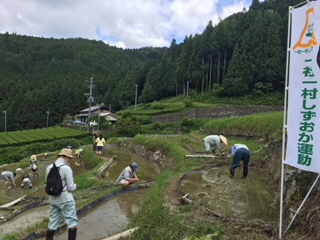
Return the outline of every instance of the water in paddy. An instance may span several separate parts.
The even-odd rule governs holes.
[[[141,198],[148,189],[146,188],[140,189],[125,192],[119,195],[117,195],[91,209],[87,212],[79,217],[78,240],[82,239],[91,240],[104,238],[122,231],[125,230],[133,215],[139,208]],[[135,154],[115,148],[108,150],[108,155],[112,156],[116,156],[116,162],[108,169],[107,178],[114,183],[121,171],[131,163],[134,162],[138,163],[139,167],[138,178],[139,176],[141,182],[149,182],[154,180],[159,171],[158,167],[153,163]],[[31,209],[20,214],[9,221],[0,224],[0,239],[6,234],[13,232],[21,231],[25,228],[31,226],[45,218],[49,217],[49,205],[44,206]],[[13,192],[13,197],[16,195],[22,196],[29,191],[18,188]],[[35,197],[47,197],[43,189],[41,189],[32,195]],[[67,239],[67,232],[65,231],[56,235],[56,239]],[[75,176],[82,171],[80,167],[72,166]],[[44,169],[49,163],[40,164],[40,167]]]
[[[79,222],[77,235],[77,239],[90,240],[100,240],[109,236],[111,236],[122,231],[126,230],[129,223],[134,213],[138,211],[140,205],[140,201],[146,189],[133,190],[117,196],[91,209],[80,218]],[[67,234],[67,230],[61,234],[57,235],[55,239],[58,240],[63,240],[68,239]]]
[[[233,180],[228,177],[229,173],[229,166],[220,166],[218,167],[214,167],[208,170],[203,170],[190,173],[182,180],[180,188],[182,192],[186,194],[189,193],[189,198],[193,200],[194,202],[205,206],[213,211],[229,217],[253,220],[273,221],[277,219],[279,212],[278,208],[274,208],[276,193],[266,177],[255,169],[249,169],[249,174],[246,180],[241,179],[242,173],[242,168],[238,168],[236,171],[236,175]]]

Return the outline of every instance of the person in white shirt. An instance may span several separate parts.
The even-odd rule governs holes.
[[[38,160],[37,162],[37,157],[36,155],[32,155],[30,159],[30,167],[29,169],[32,173],[33,177],[38,176],[39,178],[39,174],[37,172],[38,168],[36,164],[37,164]]]
[[[32,186],[32,183],[30,177],[25,175],[25,176],[22,177],[21,186],[21,188],[25,188],[24,187],[27,183],[28,185],[31,190]]]
[[[216,149],[219,149],[223,156],[224,154],[224,150],[222,146],[221,147],[221,143],[223,143],[226,145],[228,145],[227,140],[227,138],[222,135],[208,135],[210,136],[206,136],[203,140],[205,147],[206,152],[208,152],[212,151],[213,155],[214,154],[216,153]]]
[[[138,182],[140,181],[136,174],[139,170],[138,165],[137,163],[132,163],[122,171],[117,180],[117,184],[121,185],[125,187],[130,185],[136,182]]]
[[[12,188],[12,186],[16,186],[14,178],[16,175],[16,173],[8,171],[5,171],[0,174],[0,181],[1,179],[5,181],[5,185],[4,185],[8,190]]]

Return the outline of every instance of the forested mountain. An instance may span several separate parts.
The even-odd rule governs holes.
[[[83,94],[89,92],[87,80],[93,75],[95,87],[93,93],[96,103],[103,103],[107,106],[112,106],[112,110],[120,110],[134,103],[136,86],[138,90],[139,102],[147,102],[183,94],[189,89],[200,93],[219,88],[219,94],[224,97],[245,95],[255,90],[272,91],[283,91],[285,72],[288,5],[293,6],[301,2],[297,0],[266,0],[260,4],[259,0],[254,0],[250,8],[225,19],[213,27],[211,20],[202,34],[186,37],[183,43],[179,44],[173,39],[170,48],[148,48],[125,50],[107,45],[100,41],[91,41],[79,38],[75,39],[50,39],[21,36],[14,34],[0,34],[0,111],[6,111],[7,123],[7,131],[45,127],[47,118],[46,111],[50,112],[49,125],[57,124],[68,114],[73,115],[88,106],[87,97]],[[0,121],[0,130],[4,129],[4,121]]]

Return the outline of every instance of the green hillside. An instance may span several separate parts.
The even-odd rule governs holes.
[[[50,111],[49,127],[61,123],[66,115],[74,115],[88,106],[87,98],[84,94],[89,92],[88,81],[92,76],[95,87],[92,92],[95,103],[110,106],[113,111],[119,111],[135,104],[146,103],[179,96],[194,98],[196,96],[210,94],[220,98],[234,98],[253,94],[258,99],[260,95],[284,92],[288,6],[301,2],[297,0],[283,1],[268,0],[264,1],[254,0],[250,8],[226,18],[214,27],[208,18],[208,24],[201,34],[186,36],[183,42],[179,44],[173,39],[170,48],[161,48],[121,49],[107,45],[100,41],[92,41],[80,38],[72,39],[51,39],[22,36],[11,34],[0,34],[0,108],[7,113],[7,130],[12,131],[41,128],[46,126],[46,112]],[[4,129],[4,121],[0,121],[0,129]]]

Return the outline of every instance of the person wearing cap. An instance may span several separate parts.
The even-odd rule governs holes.
[[[230,178],[233,178],[235,173],[235,169],[239,166],[240,161],[243,161],[243,174],[242,179],[244,179],[247,177],[248,173],[248,166],[250,158],[250,153],[249,149],[246,145],[242,144],[234,144],[231,149],[231,154],[233,158],[233,161],[231,165],[230,172]]]
[[[213,154],[217,153],[216,152],[217,147],[223,155],[224,155],[224,150],[221,145],[221,143],[225,143],[223,144],[228,145],[227,140],[227,138],[222,135],[208,135],[210,136],[206,136],[203,140],[205,147],[206,152],[208,152],[212,151]]]
[[[5,185],[4,185],[8,190],[12,188],[12,184],[14,186],[16,186],[14,179],[14,178],[16,175],[16,173],[8,171],[5,171],[0,174],[0,180],[2,179],[5,181]]]
[[[74,182],[73,176],[73,172],[70,166],[72,159],[73,159],[72,150],[67,148],[63,148],[58,155],[59,157],[55,162],[55,164],[59,169],[62,181],[62,185],[64,186],[63,190],[61,194],[57,196],[49,195],[50,211],[50,216],[47,233],[46,235],[46,239],[53,239],[54,233],[58,229],[60,222],[61,214],[63,216],[68,227],[68,240],[72,240],[76,239],[78,221],[76,205],[72,192],[76,190],[77,186]],[[46,174],[45,179],[46,179],[53,165],[54,164],[50,164],[46,170]]]
[[[25,184],[28,184],[30,189],[32,188],[32,183],[30,177],[26,175],[24,175],[21,180],[21,188],[24,188]]]
[[[117,184],[121,185],[125,187],[125,186],[129,186],[129,185],[140,181],[136,174],[139,170],[138,168],[138,164],[136,163],[132,163],[122,171],[117,180]]]

